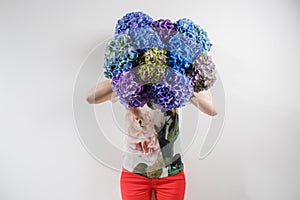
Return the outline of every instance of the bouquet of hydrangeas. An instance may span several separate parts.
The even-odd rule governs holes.
[[[173,23],[168,19],[160,19],[156,21],[143,12],[131,12],[119,19],[115,28],[115,35],[114,40],[109,42],[105,50],[104,73],[105,77],[112,79],[112,88],[118,95],[122,104],[128,108],[141,107],[147,104],[154,108],[158,108],[165,111],[184,106],[190,99],[193,95],[193,92],[198,92],[209,89],[216,82],[215,70],[215,66],[210,55],[208,53],[212,45],[205,31],[199,26],[189,19],[183,18]]]

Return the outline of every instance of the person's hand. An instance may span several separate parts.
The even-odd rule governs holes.
[[[199,92],[194,92],[194,95],[191,97],[190,102],[200,110],[205,113],[211,116],[215,116],[217,113],[212,102],[211,96],[210,95],[208,91],[203,91]]]
[[[118,95],[112,90],[112,80],[110,79],[108,80],[106,80],[100,83],[94,88],[89,91],[86,97],[86,101],[90,104],[98,104],[106,101],[109,100],[116,99],[114,98]]]

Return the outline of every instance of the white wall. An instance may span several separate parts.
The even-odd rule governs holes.
[[[73,87],[81,65],[95,46],[113,34],[116,20],[127,12],[143,10],[155,19],[168,18],[175,20],[182,17],[190,18],[207,30],[213,45],[211,53],[214,58],[225,89],[226,99],[226,117],[221,138],[212,153],[204,160],[197,159],[200,143],[195,141],[185,154],[187,186],[186,200],[283,200],[300,200],[299,186],[300,182],[299,168],[300,164],[300,131],[299,116],[300,112],[299,75],[300,28],[299,21],[300,5],[298,1],[266,1],[252,0],[247,2],[230,0],[226,1],[139,1],[135,0],[115,1],[0,1],[0,87],[1,91],[0,170],[0,200],[73,200],[120,199],[119,172],[98,163],[85,149],[77,136],[72,109]]]

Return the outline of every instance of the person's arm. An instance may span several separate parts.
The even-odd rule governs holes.
[[[211,116],[213,116],[217,114],[217,112],[214,107],[210,96],[208,92],[206,91],[201,91],[199,92],[194,92],[194,96],[190,99],[190,102],[200,110],[205,113]]]
[[[97,85],[96,86],[96,87],[91,89],[88,93],[86,97],[86,101],[90,104],[98,104],[104,102],[108,100],[111,100],[117,96],[116,91],[115,93],[112,89],[111,79],[110,79],[102,82]]]

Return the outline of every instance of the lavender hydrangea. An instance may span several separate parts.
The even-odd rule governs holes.
[[[125,70],[126,71],[130,70],[133,66],[135,61],[138,56],[138,54],[136,50],[136,48],[130,36],[126,35],[120,35],[114,40],[109,43],[106,48],[105,52],[104,69],[104,73],[105,77],[110,78],[112,78],[114,74],[118,74]]]
[[[156,21],[153,21],[151,24],[152,29],[156,31],[160,37],[163,43],[165,43],[175,34],[176,34],[177,29],[177,25],[176,23],[172,23],[169,19],[160,19]]]
[[[158,108],[165,111],[169,110],[173,108],[178,108],[183,106],[189,101],[193,94],[193,88],[191,84],[190,83],[190,78],[170,68],[168,68],[166,74],[166,75],[159,83],[152,85],[151,92],[151,100],[153,104],[157,105]]]
[[[215,65],[212,60],[211,56],[207,55],[208,54],[204,54],[195,59],[191,67],[186,70],[186,74],[191,78],[191,83],[193,87],[195,92],[200,92],[200,91],[209,89],[214,84],[216,80],[215,69]]]
[[[153,20],[150,16],[142,12],[132,12],[128,13],[120,19],[119,19],[115,28],[115,37],[116,37],[121,34],[128,34],[130,30],[143,28],[150,27],[150,25]]]
[[[123,71],[122,73],[115,75],[112,79],[112,90],[116,92],[120,99],[121,104],[128,108],[138,107],[142,107],[143,106],[149,101],[149,97],[148,93],[145,89],[145,87],[141,84],[136,75],[133,71]]]

